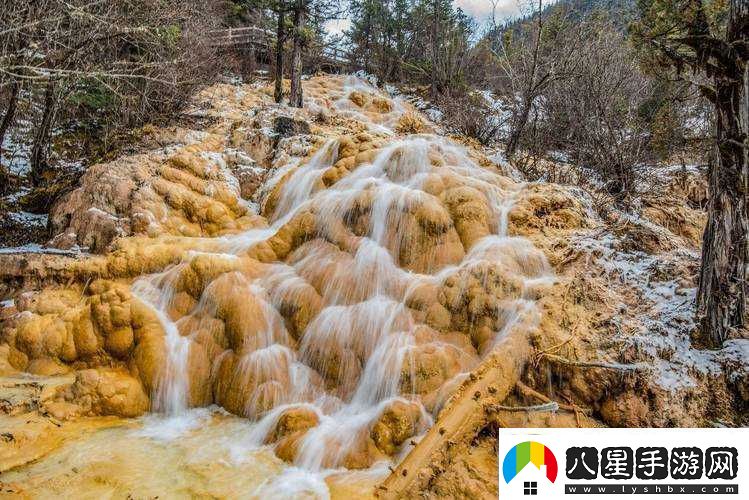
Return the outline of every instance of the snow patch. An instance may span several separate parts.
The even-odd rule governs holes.
[[[25,226],[47,227],[48,219],[48,214],[35,214],[23,211],[17,212],[8,212],[6,215],[8,219],[17,224]]]
[[[61,249],[43,246],[35,243],[31,243],[21,246],[0,248],[0,254],[26,254],[30,253],[43,254],[74,255],[83,255],[87,253],[88,248],[82,247],[76,245],[68,249]]]
[[[697,386],[696,377],[719,376],[727,364],[732,367],[731,376],[736,378],[749,374],[749,341],[728,341],[722,350],[707,350],[695,349],[692,345],[690,335],[697,327],[694,318],[694,306],[696,298],[696,288],[683,286],[681,276],[668,280],[658,279],[654,272],[676,261],[699,260],[698,252],[688,249],[678,249],[666,255],[651,255],[636,251],[623,251],[618,249],[620,242],[615,235],[608,232],[601,235],[590,236],[573,242],[573,246],[587,254],[612,282],[619,282],[635,290],[640,300],[635,314],[615,315],[613,319],[622,331],[618,341],[633,348],[652,362],[652,376],[655,383],[665,390],[673,391]],[[632,304],[620,303],[618,307],[631,309]],[[637,223],[650,223],[640,218]]]

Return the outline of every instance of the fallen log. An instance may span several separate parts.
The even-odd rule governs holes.
[[[456,443],[471,441],[488,423],[491,410],[502,402],[514,388],[531,355],[527,328],[515,328],[471,374],[459,388],[438,416],[434,425],[405,458],[380,485],[376,487],[375,494],[382,499],[416,498],[422,496],[432,479],[441,473],[450,462],[450,447]]]

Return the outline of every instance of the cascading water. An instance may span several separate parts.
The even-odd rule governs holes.
[[[436,135],[419,135],[393,140],[375,155],[326,188],[322,176],[338,161],[339,139],[328,140],[307,163],[279,168],[261,189],[265,203],[275,192],[269,227],[221,238],[219,258],[228,261],[239,259],[267,241],[304,213],[314,218],[314,238],[299,243],[283,262],[265,263],[253,273],[229,272],[204,287],[200,301],[181,319],[172,314],[175,285],[196,254],[164,272],[136,281],[132,291],[154,310],[165,332],[166,361],[153,396],[153,411],[178,416],[197,404],[191,389],[191,344],[197,340],[189,325],[207,318],[220,318],[237,338],[209,360],[214,402],[258,421],[252,432],[238,438],[232,446],[238,459],[244,450],[267,444],[280,420],[291,410],[307,412],[311,423],[297,438],[293,455],[296,474],[333,470],[356,462],[362,438],[386,410],[396,404],[417,405],[416,435],[432,424],[432,415],[449,395],[448,387],[467,374],[487,351],[497,347],[509,330],[534,317],[533,289],[552,278],[546,259],[525,239],[508,236],[508,216],[517,186],[473,161],[463,148]],[[449,332],[440,337],[411,306],[422,289],[453,285],[458,291],[497,281],[509,290],[507,299],[467,306],[494,310],[496,321],[478,332],[470,345],[451,340]],[[462,234],[462,243],[444,229],[451,224],[446,201],[433,193],[447,186],[460,186],[487,207],[484,232]],[[393,135],[393,126],[404,107],[394,104],[379,123],[374,123],[350,104],[350,93],[375,91],[361,81],[348,80],[344,96],[332,107],[366,123],[371,129]],[[422,352],[434,358],[454,360],[445,381],[430,389],[433,396],[428,406],[420,395],[427,390],[417,386]],[[289,304],[296,304],[309,294],[319,295],[319,309],[297,333],[289,325]],[[225,301],[247,301],[246,317],[229,317]],[[413,252],[414,246],[422,244],[415,233],[438,242],[424,252]],[[465,301],[464,295],[456,294],[452,301]],[[446,298],[446,306],[462,307]]]
[[[135,282],[132,288],[135,295],[154,310],[164,330],[167,358],[158,382],[156,393],[152,395],[152,405],[154,410],[171,416],[183,414],[188,409],[188,388],[189,384],[188,361],[190,346],[190,340],[180,334],[177,324],[169,317],[168,308],[173,296],[173,280],[177,273],[176,268]]]

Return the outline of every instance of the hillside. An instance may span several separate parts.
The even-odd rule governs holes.
[[[559,1],[543,8],[543,17],[547,19],[554,16],[562,16],[573,22],[583,19],[595,13],[604,14],[612,20],[614,24],[623,30],[636,18],[637,13],[635,0],[559,0]],[[524,31],[524,26],[534,15],[512,20],[504,25],[502,29],[520,33]]]

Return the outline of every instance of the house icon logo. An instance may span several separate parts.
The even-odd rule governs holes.
[[[530,478],[525,474],[521,474],[529,463],[533,464],[538,471],[542,471],[542,466],[545,466],[545,474],[547,479],[553,484],[556,480],[558,469],[556,458],[550,449],[543,444],[533,441],[526,441],[516,445],[508,451],[504,458],[502,465],[502,474],[506,483],[508,484],[519,475],[523,475],[523,495],[538,495],[538,481],[526,480]]]

